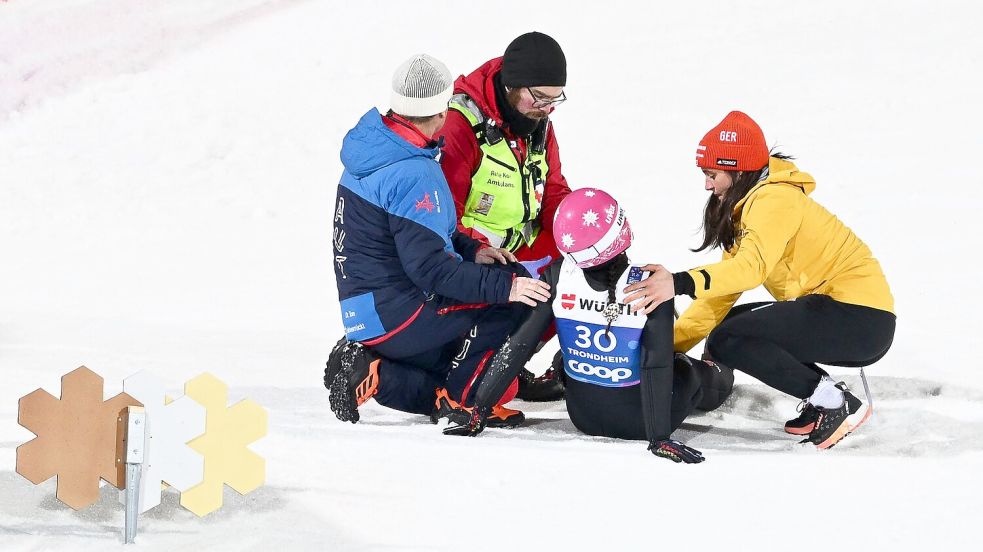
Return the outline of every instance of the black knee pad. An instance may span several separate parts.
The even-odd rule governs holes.
[[[727,400],[733,390],[734,374],[732,369],[716,361],[694,361],[694,369],[699,379],[703,393],[701,401],[695,406],[699,409],[706,411],[714,410]]]
[[[674,401],[678,398],[683,398],[688,401],[693,399],[700,391],[701,387],[701,380],[692,363],[700,362],[689,358],[690,363],[678,358],[674,361],[673,372],[673,389]]]
[[[703,400],[703,391],[700,378],[693,364],[698,361],[681,354],[677,354],[673,366],[673,382],[671,410],[671,426],[673,430],[677,429],[683,422]]]

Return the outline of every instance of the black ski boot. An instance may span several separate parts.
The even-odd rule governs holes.
[[[563,379],[562,353],[557,351],[551,367],[542,375],[537,377],[531,372],[524,368],[518,376],[518,387],[517,398],[531,402],[542,402],[562,400],[565,394],[565,387]]]

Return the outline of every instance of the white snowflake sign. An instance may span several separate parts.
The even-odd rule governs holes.
[[[163,383],[149,372],[142,371],[125,378],[123,387],[126,392],[146,406],[145,457],[140,485],[140,514],[160,504],[163,481],[182,492],[202,482],[204,474],[204,458],[186,444],[205,432],[205,408],[190,398],[184,396],[166,403]],[[125,501],[125,492],[120,492],[120,502]]]

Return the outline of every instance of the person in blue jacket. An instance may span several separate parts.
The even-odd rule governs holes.
[[[470,391],[482,377],[487,360],[518,322],[522,302],[532,306],[549,298],[548,286],[537,279],[541,266],[535,263],[520,265],[508,251],[490,247],[458,232],[454,202],[439,164],[440,144],[433,139],[445,121],[453,80],[444,63],[422,53],[407,60],[394,74],[391,110],[383,115],[373,107],[344,138],[341,154],[344,171],[339,184],[333,220],[333,261],[345,334],[328,357],[324,378],[332,411],[341,421],[359,421],[358,407],[371,398],[388,407],[411,413],[433,414],[438,390],[452,401],[468,405]],[[491,421],[500,426],[514,426],[525,420],[522,413],[496,405]]]

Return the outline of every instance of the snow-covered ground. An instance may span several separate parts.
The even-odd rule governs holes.
[[[14,472],[15,447],[33,436],[16,423],[17,399],[40,386],[57,395],[60,376],[83,363],[105,377],[109,396],[130,373],[149,368],[173,388],[205,370],[232,384],[232,399],[249,396],[270,409],[270,435],[252,447],[267,458],[267,486],[243,498],[229,490],[224,509],[201,520],[178,506],[174,493],[141,520],[140,549],[198,546],[207,550],[376,550],[721,549],[966,549],[972,546],[983,464],[983,399],[976,320],[983,307],[979,294],[976,211],[983,197],[983,180],[974,162],[983,147],[983,39],[978,2],[592,2],[588,3],[322,2],[311,0],[14,0],[0,3],[0,378],[0,550],[102,550],[118,546],[123,512],[107,486],[99,503],[77,514],[54,499],[54,481],[35,487]],[[370,106],[386,107],[390,72],[405,57],[425,50],[462,74],[501,52],[512,38],[534,28],[558,38],[569,59],[568,97],[553,117],[571,186],[603,186],[628,205],[638,240],[632,256],[682,270],[714,257],[692,254],[705,193],[692,157],[697,140],[732,108],[746,111],[819,182],[814,196],[865,238],[885,268],[896,298],[900,324],[892,353],[870,370],[878,413],[864,428],[829,452],[800,447],[779,429],[795,402],[744,377],[720,411],[692,418],[679,435],[709,456],[700,466],[679,466],[650,456],[643,444],[585,437],[572,428],[561,404],[524,406],[530,425],[466,440],[445,437],[425,420],[369,404],[358,425],[341,424],[331,416],[320,380],[324,359],[342,331],[330,262],[330,219],[343,135]],[[542,371],[550,354],[533,360]]]

